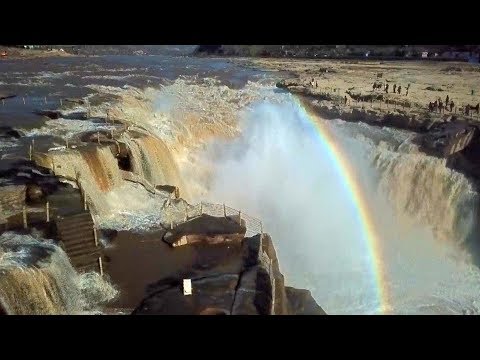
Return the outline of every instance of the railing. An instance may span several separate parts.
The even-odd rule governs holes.
[[[205,202],[201,202],[189,208],[185,215],[185,220],[199,216],[204,214],[216,217],[229,217],[241,224],[244,220],[246,228],[246,236],[250,237],[259,234],[263,234],[263,225],[261,221],[253,217],[247,215],[243,213],[239,210],[229,207],[224,204],[217,204]]]

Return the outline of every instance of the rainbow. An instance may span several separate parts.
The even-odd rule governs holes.
[[[373,275],[375,279],[375,289],[379,304],[379,312],[385,314],[390,307],[390,295],[388,292],[385,267],[382,261],[382,250],[380,238],[376,231],[376,226],[371,214],[367,200],[364,195],[359,182],[356,177],[356,173],[341,148],[337,143],[333,135],[324,121],[319,116],[308,110],[297,98],[295,101],[305,116],[308,121],[314,128],[320,140],[326,147],[335,167],[343,180],[344,186],[352,200],[353,204],[357,210],[361,225],[364,241],[366,241]]]

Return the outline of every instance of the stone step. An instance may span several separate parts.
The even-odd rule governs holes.
[[[78,257],[72,260],[72,264],[76,269],[87,266],[96,265],[98,266],[98,260],[100,256],[98,255],[86,255],[88,256],[84,256]],[[102,266],[104,265],[102,262]]]
[[[84,217],[86,216],[91,217],[90,212],[88,211],[83,211],[76,214],[70,215],[64,217],[60,217],[57,219],[62,220],[66,220],[71,219]]]
[[[65,244],[65,249],[67,252],[67,253],[79,250],[80,249],[91,247],[96,245],[95,244],[94,241],[88,240],[87,241],[79,242],[72,244],[69,243]]]
[[[86,218],[81,218],[69,220],[70,221],[63,220],[57,221],[57,227],[63,228],[66,227],[70,227],[76,225],[76,224],[91,223],[93,224],[93,220],[89,217],[84,217]]]
[[[94,244],[95,242],[94,237],[90,234],[80,234],[77,236],[68,238],[67,241],[63,241],[64,247],[70,247],[75,246],[78,244],[86,243],[90,243]]]
[[[67,251],[67,255],[71,258],[77,257],[85,255],[95,254],[99,256],[100,256],[101,252],[101,248],[97,247],[93,244],[93,246],[88,247],[77,250],[71,251],[72,252]]]
[[[85,234],[89,234],[93,237],[94,236],[93,229],[93,225],[90,225],[86,224],[66,229],[58,229],[58,233],[59,237],[67,239],[67,238],[74,237],[75,235],[80,233]]]
[[[86,215],[63,218],[57,218],[56,220],[57,226],[71,226],[78,223],[87,222],[92,222],[93,224],[93,220],[89,214],[84,214]]]

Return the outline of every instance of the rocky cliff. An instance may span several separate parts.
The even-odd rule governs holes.
[[[478,155],[480,151],[480,140],[478,123],[474,117],[466,115],[460,111],[456,112],[429,112],[406,97],[395,97],[390,94],[379,92],[367,93],[348,91],[342,92],[336,89],[327,92],[314,86],[309,82],[312,78],[298,77],[279,81],[276,86],[298,96],[306,108],[325,119],[340,119],[351,122],[362,122],[375,126],[383,126],[412,131],[414,135],[412,141],[419,146],[420,150],[430,155],[447,159],[447,166],[457,170],[474,179],[477,183],[480,179],[480,163]]]
[[[193,315],[325,315],[324,311],[315,301],[309,291],[286,287],[284,283],[284,277],[280,271],[277,257],[271,238],[267,234],[244,238],[239,244],[218,244],[196,249],[204,254],[197,257],[204,259],[203,264],[195,264],[190,268],[174,276],[162,280],[149,286],[146,296],[132,313],[136,315],[168,314]],[[236,248],[227,265],[224,257],[214,257],[214,253],[227,248]],[[192,295],[183,295],[183,278],[191,279],[192,287]]]

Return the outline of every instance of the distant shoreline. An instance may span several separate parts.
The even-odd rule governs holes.
[[[480,51],[479,46],[475,45],[469,46],[440,46],[430,45],[414,46],[392,45],[384,46],[368,45],[274,45],[200,45],[192,54],[199,57],[243,57],[252,59],[317,60],[353,60],[396,61],[456,61],[464,63],[479,63]]]
[[[66,57],[81,56],[83,55],[78,55],[72,54],[66,51],[62,51],[58,49],[47,50],[41,49],[27,49],[16,47],[0,46],[0,61],[7,60],[18,60],[39,58],[56,57]],[[2,55],[6,53],[6,56]]]

